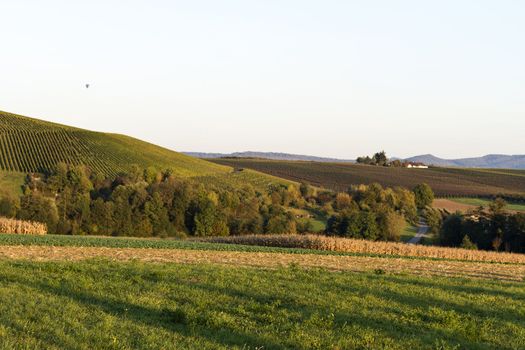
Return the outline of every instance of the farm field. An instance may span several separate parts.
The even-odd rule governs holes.
[[[276,269],[288,265],[299,266],[306,268],[320,268],[332,271],[344,271],[365,272],[378,271],[392,273],[415,274],[422,276],[448,276],[507,281],[523,281],[525,274],[525,263],[519,263],[514,264],[474,261],[464,261],[445,259],[431,259],[388,256],[383,256],[328,254],[319,254],[276,252],[225,251],[186,249],[164,249],[81,247],[57,247],[35,246],[27,247],[11,246],[2,248],[0,252],[0,259],[7,259],[37,261],[66,261],[103,260],[128,262],[135,261],[162,263],[205,264],[211,263],[223,266],[244,266]]]
[[[18,246],[73,247],[114,248],[133,248],[165,250],[175,249],[182,250],[222,251],[265,253],[300,254],[379,257],[390,258],[415,258],[420,259],[510,263],[525,264],[525,255],[500,252],[478,251],[466,250],[455,248],[407,245],[403,243],[387,242],[380,242],[314,235],[292,235],[288,234],[274,235],[256,235],[221,237],[214,237],[186,240],[147,238],[142,238],[90,236],[46,235],[39,236],[33,235],[0,234],[0,246]]]
[[[204,263],[209,262],[226,265],[270,267],[274,268],[292,263],[305,267],[319,267],[335,270],[370,271],[379,268],[386,271],[438,275],[466,276],[492,279],[521,280],[525,277],[525,255],[499,253],[435,247],[341,239],[290,236],[286,235],[269,237],[261,236],[249,236],[223,239],[215,238],[210,240],[234,243],[230,244],[206,242],[167,240],[91,237],[0,235],[0,258],[39,260],[68,260],[77,261],[102,258],[120,261],[140,260],[150,262]]]
[[[0,111],[0,169],[5,171],[22,173],[50,171],[58,162],[77,165],[83,164],[88,166],[92,169],[109,176],[115,175],[133,164],[143,167],[154,166],[164,168],[173,168],[176,173],[181,176],[187,176],[206,175],[230,172],[229,168],[194,158],[136,139],[122,135],[90,131],[44,121]]]
[[[520,349],[525,343],[525,321],[521,306],[525,297],[525,257],[520,255],[480,252],[470,252],[486,257],[486,261],[411,256],[409,252],[402,252],[396,247],[429,250],[437,248],[360,241],[354,253],[296,248],[153,239],[49,235],[37,236],[0,234],[0,348],[47,349],[135,349],[166,348],[203,349],[340,349],[344,348],[397,349]]]
[[[253,169],[258,171],[298,182],[307,182],[313,185],[340,191],[345,191],[352,185],[359,184],[380,183],[384,186],[400,186],[411,188],[422,182],[429,184],[438,196],[488,196],[500,194],[525,194],[525,171],[499,169],[495,170],[489,169],[432,168],[424,169],[391,168],[351,164],[347,163],[326,163],[291,161],[277,161],[254,159],[212,159],[215,163],[232,167]]]
[[[488,200],[476,198],[439,198],[434,200],[433,207],[437,209],[442,209],[452,213],[456,211],[465,212],[476,209],[481,206],[488,208],[490,201]],[[506,210],[513,212],[525,212],[525,205],[517,203],[508,203]]]
[[[358,273],[349,271],[337,272],[316,268],[305,269],[294,264],[273,268],[225,266],[198,262],[186,264],[170,263],[118,262],[103,260],[37,262],[1,259],[0,267],[0,348],[47,349],[149,349],[153,348],[216,349],[341,349],[345,348],[394,349],[521,349],[525,343],[525,324],[522,307],[525,290],[523,282],[504,282],[485,280],[371,272]]]
[[[85,165],[94,171],[110,177],[130,169],[133,164],[143,168],[153,166],[159,170],[171,169],[176,176],[193,178],[196,182],[224,187],[235,187],[250,184],[259,189],[266,189],[271,184],[282,184],[289,185],[291,181],[251,170],[238,172],[229,167],[198,159],[136,139],[123,135],[90,131],[0,111],[0,184],[3,190],[19,194],[26,175],[30,172],[42,173],[50,171],[60,162],[72,165]]]
[[[483,199],[477,198],[450,198],[450,200],[458,203],[463,204],[470,205],[476,207],[483,206],[487,208],[488,208],[489,205],[491,201]],[[512,203],[508,203],[506,207],[506,209],[510,210],[511,211],[525,211],[525,204]]]

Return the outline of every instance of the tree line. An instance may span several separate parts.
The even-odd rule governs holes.
[[[134,166],[127,172],[111,178],[106,177],[83,166],[72,166],[59,163],[54,170],[45,175],[27,174],[22,197],[6,194],[0,196],[0,215],[9,217],[46,223],[49,233],[83,235],[143,236],[147,237],[236,235],[262,233],[295,233],[311,231],[311,221],[299,218],[289,208],[307,209],[329,219],[326,233],[349,237],[356,237],[377,240],[397,240],[406,221],[413,222],[417,219],[416,193],[403,188],[383,188],[378,184],[357,186],[343,193],[321,190],[304,183],[300,185],[271,185],[265,191],[248,184],[233,186],[218,185],[176,176],[169,170],[159,171],[152,167],[144,169]]]
[[[506,210],[506,203],[503,199],[499,198],[491,203],[488,208],[480,207],[475,210],[465,214],[458,212],[449,215],[444,218],[439,234],[439,240],[442,245],[462,248],[514,252],[525,253],[525,213],[511,213]]]

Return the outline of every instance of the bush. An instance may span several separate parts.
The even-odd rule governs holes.
[[[56,227],[59,219],[58,214],[58,210],[54,200],[35,194],[31,194],[22,197],[21,202],[21,208],[17,218],[24,220],[29,220],[44,223],[47,225],[48,230],[53,232],[56,231]]]
[[[460,246],[460,248],[471,250],[476,250],[478,249],[477,245],[473,243],[470,239],[468,235],[465,235]]]

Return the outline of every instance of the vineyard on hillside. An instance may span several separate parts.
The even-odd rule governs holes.
[[[525,171],[516,170],[494,169],[433,168],[425,169],[414,169],[359,165],[344,163],[329,163],[294,161],[279,161],[255,159],[214,159],[210,161],[220,164],[238,168],[248,168],[275,176],[298,182],[306,182],[316,186],[328,188],[338,191],[346,191],[351,185],[377,182],[388,187],[400,186],[412,188],[419,183],[428,183],[438,196],[491,196],[500,194],[513,195],[525,195]]]
[[[94,132],[34,119],[0,111],[0,169],[12,172],[46,172],[52,169],[59,162],[75,165],[83,164],[100,173],[111,176],[128,169],[130,165],[135,164],[143,167],[154,166],[158,168],[172,168],[176,174],[183,176],[199,176],[230,172],[228,168],[184,155],[146,142],[122,135]]]

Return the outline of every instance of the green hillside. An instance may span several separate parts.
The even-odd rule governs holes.
[[[184,155],[137,139],[122,135],[90,131],[35,119],[0,111],[0,170],[25,173],[30,172],[46,172],[53,168],[57,163],[62,162],[74,165],[84,164],[94,170],[110,176],[127,169],[130,165],[135,164],[143,167],[154,166],[159,169],[170,168],[177,174],[181,176],[200,176],[227,173],[232,170],[228,167],[216,164]]]

